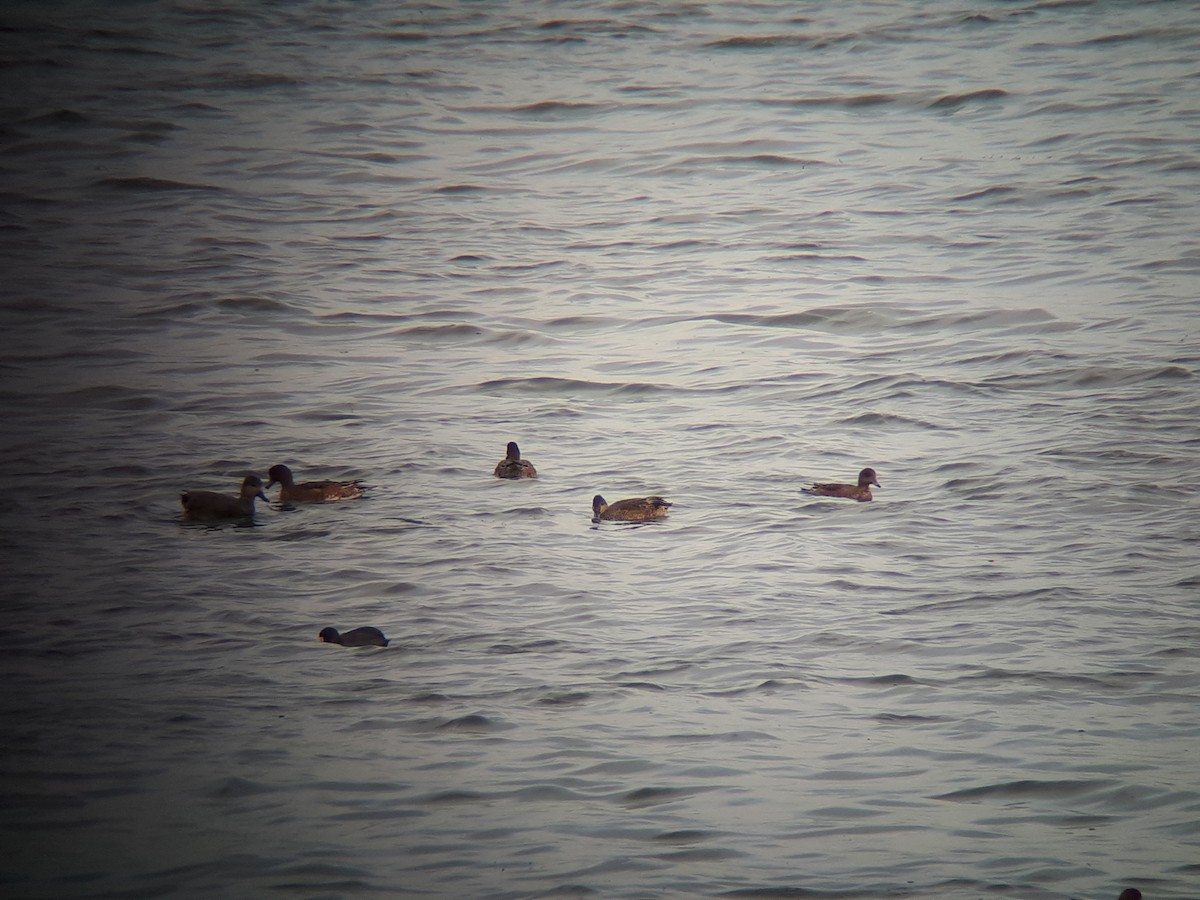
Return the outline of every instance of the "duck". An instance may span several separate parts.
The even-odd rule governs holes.
[[[601,495],[595,495],[592,506],[595,520],[646,521],[666,516],[671,503],[658,496],[624,499],[608,504]]]
[[[281,486],[279,498],[282,503],[332,501],[354,499],[364,496],[365,488],[360,481],[345,482],[328,480],[312,481],[296,484],[292,473],[288,466],[282,464],[272,465],[268,473],[270,479],[266,487],[270,488],[277,483]]]
[[[494,470],[495,477],[512,479],[529,478],[537,478],[536,468],[528,461],[521,458],[518,443],[510,441],[507,445],[506,452],[506,457],[497,464]]]
[[[244,478],[238,497],[212,491],[184,491],[179,495],[185,516],[194,519],[244,519],[254,516],[254,503],[256,499],[268,500],[264,492],[261,478],[256,475],[249,475]]]
[[[362,626],[340,634],[335,627],[325,627],[319,632],[318,636],[321,641],[338,644],[349,647],[356,647],[375,646],[384,647],[388,646],[389,641],[379,629],[372,626]]]
[[[1118,900],[1143,900],[1143,896],[1141,891],[1135,888],[1125,888],[1119,896]]]
[[[870,485],[880,486],[875,469],[867,467],[860,471],[856,485],[840,483],[814,483],[803,491],[818,496],[846,498],[865,502],[873,500]]]

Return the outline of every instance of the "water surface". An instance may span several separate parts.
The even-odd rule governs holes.
[[[1197,339],[1200,10],[1195,3],[1060,3],[296,4],[82,3],[11,5],[0,28],[3,382],[5,779],[4,890],[18,897],[905,897],[1111,900],[1133,884],[1150,900],[1200,897],[1198,733]],[[180,520],[180,489],[235,490],[243,475],[284,462],[302,478],[365,478],[367,500],[297,508],[261,503],[254,523],[213,527]],[[676,505],[663,523],[592,523],[593,494],[666,496]],[[870,464],[883,484],[869,505],[802,494],[810,480],[849,480]],[[317,642],[319,628],[368,624],[393,638],[388,649],[351,650]],[[538,466],[536,482],[490,477],[510,439]]]

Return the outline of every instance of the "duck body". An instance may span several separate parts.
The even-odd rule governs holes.
[[[239,496],[236,497],[213,491],[182,491],[180,497],[181,503],[185,516],[192,519],[213,520],[227,520],[251,518],[254,514],[254,500],[259,499],[266,500],[261,479],[255,475],[248,475],[243,481]]]
[[[1123,890],[1118,900],[1143,900],[1143,896],[1141,891],[1135,888],[1128,888]]]
[[[379,629],[372,626],[362,626],[340,634],[336,628],[326,627],[320,631],[318,636],[321,641],[338,644],[349,647],[356,647],[375,646],[384,647],[388,646],[389,641]]]
[[[512,479],[529,478],[537,478],[536,468],[528,461],[521,458],[518,444],[514,442],[508,442],[506,450],[506,457],[497,464],[493,473],[495,477]]]
[[[859,474],[857,484],[831,483],[814,483],[803,491],[817,496],[834,497],[852,499],[863,502],[873,500],[870,485],[880,486],[874,468],[864,468]]]
[[[360,498],[364,496],[365,488],[360,481],[347,482],[327,480],[295,483],[293,473],[286,465],[278,464],[271,467],[268,473],[270,480],[266,486],[268,489],[277,483],[280,484],[280,501],[284,503],[334,501]]]
[[[661,518],[666,516],[671,503],[658,496],[624,499],[608,504],[600,494],[593,498],[593,508],[594,518],[598,520],[633,521],[645,521]]]

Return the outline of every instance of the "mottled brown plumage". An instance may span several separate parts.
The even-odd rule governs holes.
[[[832,483],[815,483],[803,490],[808,493],[819,496],[833,497],[853,499],[859,501],[872,501],[871,485],[880,486],[874,468],[864,468],[859,474],[857,484]]]
[[[270,467],[268,489],[277,483],[281,485],[279,498],[282,503],[335,501],[361,498],[365,492],[365,488],[360,481],[346,482],[328,480],[312,481],[296,484],[292,472],[286,465],[279,464]]]
[[[596,495],[593,500],[594,519],[629,521],[644,521],[665,517],[671,504],[658,496],[625,499],[608,504],[601,495]]]
[[[517,442],[508,442],[506,450],[506,457],[497,464],[494,470],[494,476],[501,478],[515,479],[524,478],[537,478],[537,472],[534,466],[528,461],[521,458]]]

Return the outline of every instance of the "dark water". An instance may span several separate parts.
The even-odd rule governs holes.
[[[14,897],[906,897],[1112,900],[1133,884],[1150,900],[1200,898],[1199,384],[1200,6],[1194,3],[204,3],[10,3],[0,15],[0,208],[5,611],[2,893]],[[235,490],[243,475],[285,461],[303,477],[365,478],[368,500],[312,507],[261,505],[253,527],[183,524],[180,489]],[[676,504],[661,524],[593,524],[591,496],[660,494]],[[846,480],[872,464],[882,485],[869,505],[801,494],[809,480]],[[316,641],[318,629],[367,624],[393,638],[388,649],[349,650]],[[489,474],[513,438],[541,472],[537,481],[501,482]]]

